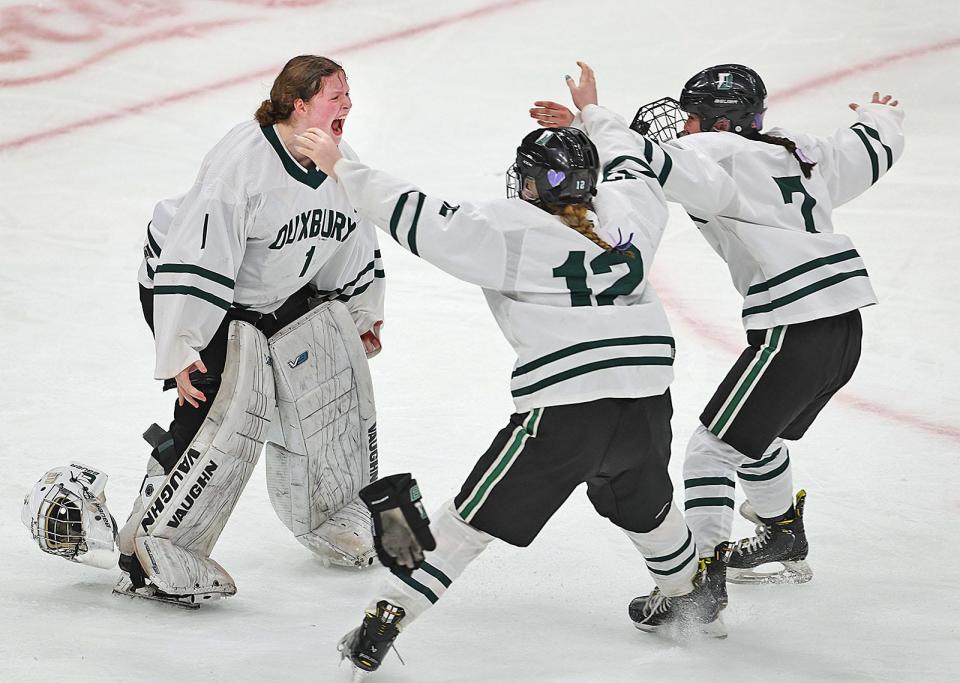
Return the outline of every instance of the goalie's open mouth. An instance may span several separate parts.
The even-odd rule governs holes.
[[[342,135],[345,121],[345,118],[338,118],[334,119],[331,125],[331,130],[335,135],[340,136]]]

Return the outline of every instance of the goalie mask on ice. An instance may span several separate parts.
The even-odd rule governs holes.
[[[115,543],[117,535],[116,523],[106,507],[104,491],[108,475],[86,466],[72,463],[68,466],[53,468],[42,477],[24,499],[21,518],[42,551],[76,562],[102,568],[116,567],[118,556]]]
[[[328,564],[356,567],[370,566],[375,558],[370,513],[357,498],[358,491],[378,477],[376,417],[371,377],[357,327],[345,306],[338,302],[325,302],[269,339],[284,445],[266,444],[266,473],[269,496],[277,515],[298,540]]]

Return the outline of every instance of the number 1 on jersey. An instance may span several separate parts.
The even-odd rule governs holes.
[[[303,277],[307,270],[309,266],[315,251],[317,245],[314,245],[307,251],[305,263],[298,277]]]

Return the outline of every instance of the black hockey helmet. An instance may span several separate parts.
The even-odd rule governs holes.
[[[575,128],[536,129],[525,136],[517,150],[516,163],[507,171],[507,197],[519,197],[537,206],[587,203],[594,197],[599,167],[599,157],[596,147],[583,131]]]
[[[752,138],[760,131],[766,106],[767,91],[761,77],[753,70],[740,64],[722,64],[702,70],[687,81],[681,92],[679,103],[683,110],[700,118],[701,131],[710,131],[719,119],[726,118],[730,123],[730,131]]]

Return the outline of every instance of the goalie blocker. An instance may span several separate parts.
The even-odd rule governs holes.
[[[412,571],[419,568],[424,559],[423,552],[435,550],[436,543],[429,527],[429,518],[422,504],[420,492],[415,479],[408,473],[391,475],[369,485],[360,491],[359,495],[372,514],[374,529],[374,544],[381,563],[389,569]]]

